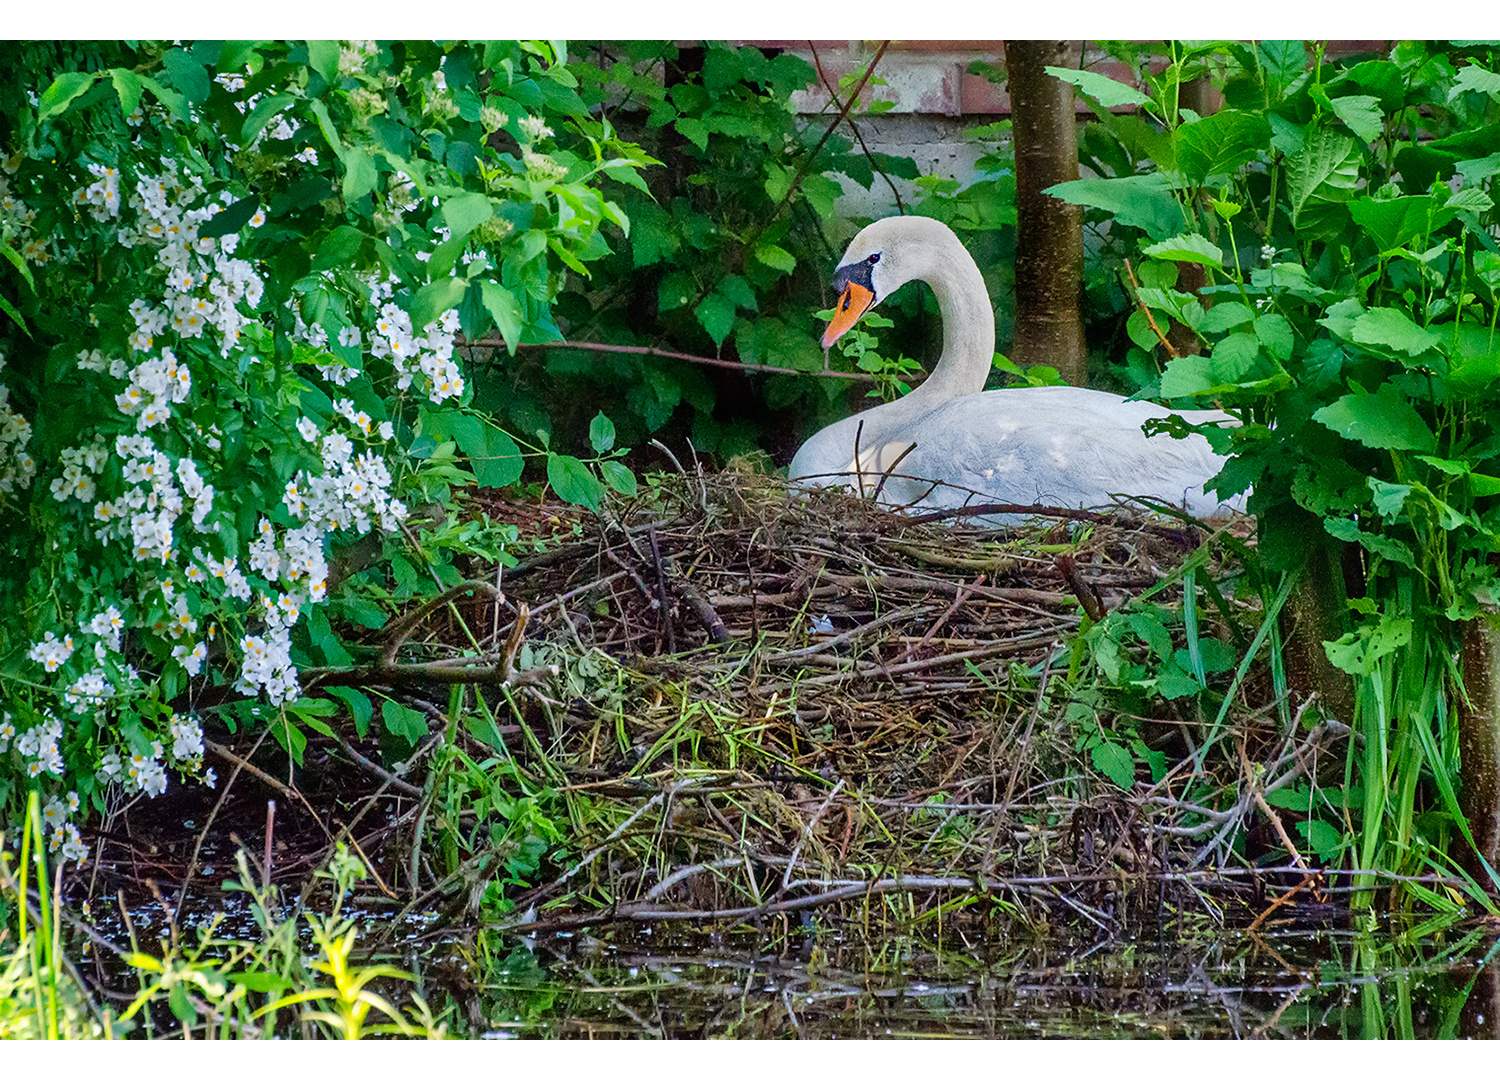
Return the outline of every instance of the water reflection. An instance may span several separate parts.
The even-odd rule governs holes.
[[[864,943],[832,933],[805,932],[788,937],[675,938],[623,929],[610,938],[579,933],[525,941],[484,938],[455,965],[428,974],[452,996],[454,1033],[471,1037],[820,1038],[942,1037],[1493,1038],[1500,1034],[1500,986],[1495,929],[1431,922],[1402,930],[1290,929],[1250,935],[1211,927],[1171,937],[993,942],[952,938],[937,943],[900,939]]]

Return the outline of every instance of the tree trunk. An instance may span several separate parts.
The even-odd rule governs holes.
[[[1353,722],[1354,688],[1349,676],[1330,662],[1323,643],[1337,639],[1344,633],[1347,591],[1338,548],[1312,537],[1306,567],[1292,591],[1282,612],[1283,654],[1289,691],[1294,702],[1299,702],[1316,693],[1326,713],[1346,724]]]
[[[1489,608],[1476,619],[1463,623],[1461,645],[1462,675],[1469,702],[1458,701],[1461,791],[1459,801],[1479,853],[1494,867],[1500,868],[1500,609]],[[1488,875],[1465,843],[1458,860],[1482,886],[1493,889]]]
[[[1073,87],[1045,73],[1045,66],[1079,67],[1082,54],[1081,41],[1006,41],[1005,48],[1008,88],[1011,102],[1016,170],[1017,236],[1015,272],[1017,303],[1015,338],[1010,359],[1022,365],[1043,363],[1055,367],[1069,384],[1082,386],[1087,384],[1087,359],[1080,306],[1083,268],[1082,208],[1043,194],[1044,188],[1078,178],[1078,146]]]

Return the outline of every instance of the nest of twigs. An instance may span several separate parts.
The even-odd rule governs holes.
[[[440,913],[444,926],[482,915],[518,839],[445,800],[444,760],[510,760],[510,778],[556,817],[566,838],[524,882],[505,885],[509,927],[560,928],[617,920],[715,925],[816,914],[911,930],[932,915],[1082,922],[1113,929],[1134,918],[1165,919],[1184,907],[1221,913],[1236,898],[1259,910],[1322,889],[1263,796],[1314,764],[1324,732],[1279,725],[1264,677],[1241,680],[1205,801],[1205,765],[1197,764],[1193,801],[1184,798],[1195,742],[1210,721],[1195,706],[1157,700],[1141,715],[1091,676],[1077,630],[1149,590],[1155,603],[1181,602],[1173,571],[1208,544],[1207,572],[1224,581],[1238,571],[1212,529],[1138,512],[1038,511],[1029,524],[1005,529],[914,519],[837,491],[798,496],[772,477],[735,470],[716,475],[654,477],[634,499],[611,501],[601,514],[476,496],[470,510],[522,526],[515,567],[472,562],[469,581],[372,635],[372,665],[317,674],[310,692],[335,684],[372,686],[430,717],[432,734],[401,769],[370,739],[313,739],[302,774],[245,773],[314,808],[319,796],[339,803],[309,836],[301,874],[338,838],[355,840],[393,908]],[[1143,767],[1128,791],[1090,763],[1088,732],[1111,730],[1123,719],[1173,767],[1154,782]],[[250,750],[245,739],[218,752],[232,765]],[[1246,626],[1255,627],[1259,605],[1240,599]],[[445,857],[427,848],[445,834]]]

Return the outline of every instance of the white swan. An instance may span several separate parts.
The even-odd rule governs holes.
[[[909,280],[927,281],[936,295],[943,323],[943,352],[928,379],[903,398],[867,410],[825,427],[801,446],[789,467],[790,480],[813,486],[846,485],[869,495],[879,488],[882,503],[922,511],[993,502],[1087,508],[1112,505],[1116,495],[1148,496],[1205,518],[1244,508],[1244,494],[1222,501],[1202,488],[1226,463],[1200,434],[1179,440],[1163,433],[1148,438],[1140,429],[1145,420],[1173,415],[1164,407],[1103,392],[1067,386],[982,390],[994,354],[994,316],[981,274],[963,244],[945,224],[925,217],[890,217],[868,225],[851,242],[835,275],[836,309],[821,342],[826,349],[868,311]],[[1213,409],[1177,412],[1190,423],[1235,422],[1228,414]],[[980,520],[1002,525],[1020,520],[1016,515],[994,515]]]

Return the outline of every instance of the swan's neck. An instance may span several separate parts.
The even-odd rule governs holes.
[[[945,251],[931,270],[918,276],[932,287],[938,303],[943,327],[943,351],[931,375],[903,400],[921,402],[925,409],[944,401],[981,392],[991,368],[995,345],[994,315],[982,276],[972,257],[960,244],[955,251]]]

